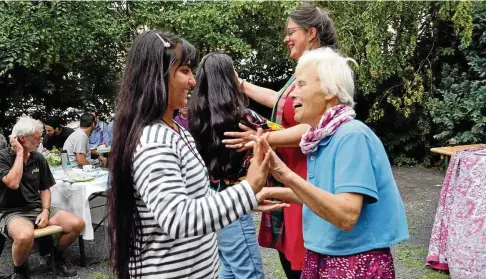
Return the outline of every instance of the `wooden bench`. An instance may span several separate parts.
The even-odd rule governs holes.
[[[486,144],[472,144],[470,145],[458,145],[454,146],[436,147],[430,149],[431,152],[436,153],[441,155],[441,159],[445,158],[445,169],[447,170],[449,163],[449,159],[455,152],[465,150],[471,148],[483,146]]]
[[[53,235],[60,233],[63,231],[62,227],[55,225],[50,225],[43,228],[34,230],[34,239],[37,239],[44,238],[48,244],[50,249],[50,254],[52,274],[54,278],[57,278],[57,275],[55,259],[55,249],[54,244],[52,238]],[[0,256],[2,252],[3,251],[6,239],[4,236],[0,234]]]

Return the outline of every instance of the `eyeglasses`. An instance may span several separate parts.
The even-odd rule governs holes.
[[[295,27],[291,28],[287,28],[286,35],[286,37],[289,37],[296,31],[303,29],[302,27]]]

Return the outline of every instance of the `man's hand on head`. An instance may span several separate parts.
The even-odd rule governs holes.
[[[12,148],[16,154],[23,154],[24,151],[23,147],[19,142],[17,137],[14,137],[10,139],[10,143]]]

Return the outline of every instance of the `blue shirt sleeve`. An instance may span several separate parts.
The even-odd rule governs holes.
[[[104,130],[103,131],[103,139],[107,146],[110,146],[113,136],[113,120],[106,125]]]
[[[89,148],[93,148],[99,146],[104,139],[103,140],[103,135],[106,128],[106,124],[100,121],[98,122],[97,123],[95,128],[92,132],[89,138]],[[103,129],[101,128],[102,126],[103,128]]]
[[[334,189],[336,194],[343,193],[356,193],[364,195],[364,203],[373,203],[378,201],[378,192],[375,178],[370,149],[366,136],[361,133],[355,132],[347,135],[342,138],[337,150],[335,162],[335,171],[334,175],[335,181]]]

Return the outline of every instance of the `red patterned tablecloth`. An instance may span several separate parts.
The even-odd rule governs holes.
[[[429,246],[429,251],[426,264],[433,268],[443,270],[449,270],[452,279],[467,279],[486,278],[486,156],[475,153],[486,150],[486,146],[457,152],[453,155],[443,184]]]

